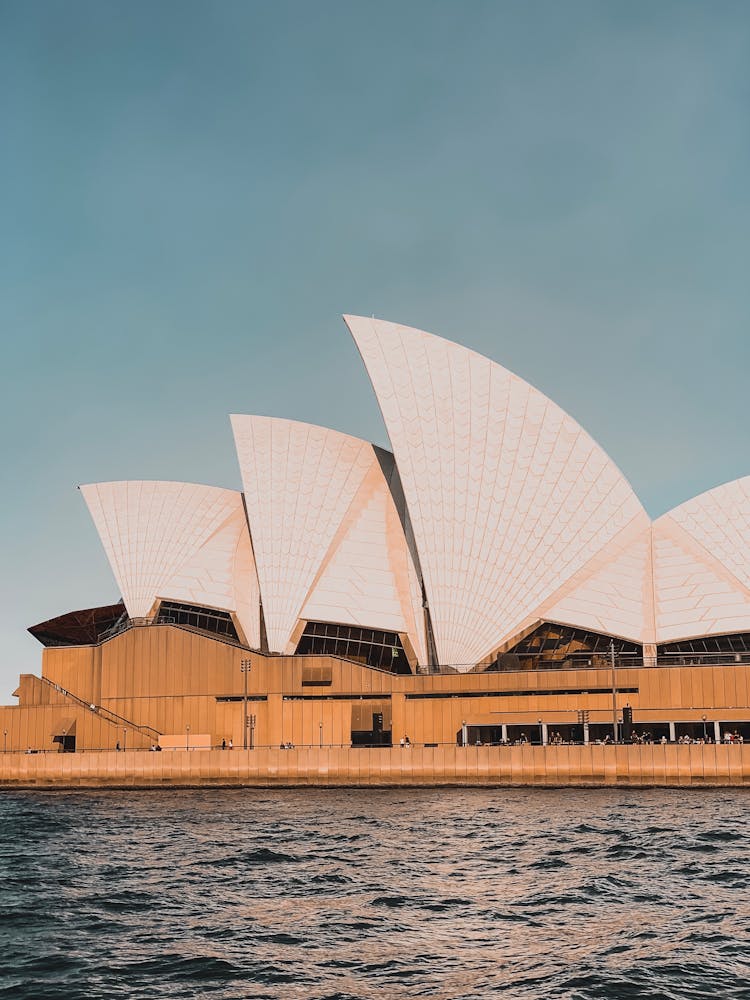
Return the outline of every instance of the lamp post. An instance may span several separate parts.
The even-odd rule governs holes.
[[[612,708],[613,730],[613,740],[616,745],[618,741],[617,698],[616,679],[616,671],[615,648],[614,641],[610,640],[610,649],[612,689]]]
[[[123,751],[126,751],[127,747],[126,745],[127,733],[127,728],[123,728]]]
[[[243,675],[243,746],[246,751],[248,748],[248,677],[253,662],[249,659],[242,659],[240,665],[240,669]]]
[[[254,749],[255,735],[255,729],[257,718],[258,717],[254,714],[249,715],[250,737],[250,749]]]
[[[321,749],[323,746],[323,723],[322,720],[319,724],[319,745]]]
[[[544,745],[543,744],[543,735],[542,720],[540,717],[538,720],[540,742],[540,746]]]
[[[189,744],[190,726],[188,723],[186,726],[186,751],[190,750],[189,749]]]
[[[7,729],[4,729],[3,733],[4,737],[4,753],[7,752]]]
[[[707,738],[707,727],[706,729],[707,716],[704,714],[702,717],[703,727],[703,731],[704,743],[706,742]]]

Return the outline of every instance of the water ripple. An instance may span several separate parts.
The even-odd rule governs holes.
[[[747,1000],[750,971],[750,858],[747,849],[747,791],[738,790],[418,790],[305,791],[185,790],[151,792],[3,793],[0,803],[0,1000],[162,1000],[212,997],[221,1000],[353,1000],[427,997],[443,1000],[480,1000],[487,997],[532,998],[689,1000],[711,996]]]

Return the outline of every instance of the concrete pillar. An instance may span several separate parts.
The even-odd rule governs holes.
[[[717,744],[721,743],[722,739],[721,729],[719,721],[713,721],[714,735],[714,742]]]
[[[548,728],[547,723],[542,723],[541,729],[542,731],[542,745],[548,745]]]
[[[669,722],[669,738],[670,742],[676,742],[676,728],[674,722]]]
[[[588,746],[590,741],[589,727],[589,723],[583,723],[583,739],[584,745]]]
[[[463,721],[461,726],[462,734],[462,746],[468,746],[468,727],[465,721]]]
[[[508,742],[508,733],[507,724],[501,724],[501,738],[503,742]]]

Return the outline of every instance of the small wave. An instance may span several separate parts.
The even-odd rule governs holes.
[[[445,899],[433,901],[423,902],[419,904],[420,908],[434,912],[443,912],[474,905],[472,900],[455,898],[457,899]]]
[[[524,1000],[706,1000],[747,1000],[746,959],[750,946],[745,899],[750,882],[750,852],[746,852],[747,790],[676,795],[672,790],[645,792],[435,790],[429,794],[305,789],[293,793],[235,790],[55,794],[54,807],[67,833],[34,837],[52,803],[44,796],[0,796],[0,840],[3,958],[0,974],[0,1000],[369,1000],[373,997],[479,1000],[495,996]]]
[[[313,884],[329,884],[327,883],[342,885],[351,884],[353,880],[350,876],[346,876],[339,873],[322,873],[313,876],[309,881]]]
[[[562,857],[549,857],[545,858],[542,858],[537,861],[532,863],[529,868],[537,870],[549,870],[570,867],[570,862]]]
[[[201,867],[241,867],[272,864],[286,864],[299,862],[300,858],[294,855],[278,852],[268,848],[262,847],[252,851],[216,860],[205,859],[200,862]]]
[[[697,840],[706,841],[713,843],[729,843],[734,842],[743,841],[747,838],[742,834],[728,830],[717,830],[713,829],[709,831],[703,831],[697,835]]]
[[[382,906],[390,908],[397,908],[409,905],[413,902],[413,899],[402,896],[382,896],[374,898],[371,902],[371,906]]]

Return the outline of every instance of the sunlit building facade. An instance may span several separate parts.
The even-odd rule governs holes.
[[[132,746],[180,744],[191,731],[194,745],[390,745],[404,736],[423,744],[549,740],[552,736],[583,742],[630,730],[656,738],[723,738],[726,730],[750,737],[750,477],[720,486],[652,521],[617,466],[575,421],[535,388],[491,360],[431,334],[375,319],[345,316],[372,382],[393,452],[337,431],[279,418],[238,415],[231,418],[243,490],[180,483],[129,481],[80,486],[121,595],[121,603],[62,615],[29,630],[45,645],[42,677],[22,677],[18,706],[1,710],[15,746],[69,749],[109,747],[129,733]]]

